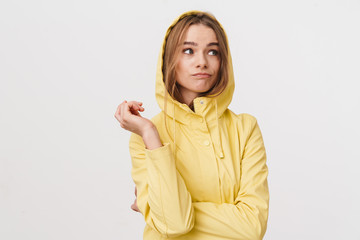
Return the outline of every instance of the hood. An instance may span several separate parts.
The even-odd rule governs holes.
[[[200,12],[198,11],[190,11],[181,15],[171,24],[166,33],[160,52],[157,66],[156,79],[156,84],[155,88],[156,92],[156,100],[161,109],[171,118],[183,124],[189,124],[189,117],[204,117],[207,121],[216,120],[221,117],[221,116],[228,107],[232,99],[234,88],[234,80],[232,63],[230,51],[228,55],[228,73],[229,78],[227,86],[222,93],[215,97],[199,97],[194,100],[194,112],[185,104],[179,102],[171,97],[167,91],[163,79],[163,71],[162,73],[164,51],[167,38],[172,28],[179,20],[188,15]],[[201,103],[201,111],[199,107]],[[165,93],[168,96],[165,98]]]

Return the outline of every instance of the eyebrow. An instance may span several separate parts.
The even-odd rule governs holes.
[[[194,42],[186,41],[185,40],[184,45],[187,45],[198,46],[198,44]],[[212,42],[208,44],[206,45],[208,46],[219,46],[219,43],[217,42]]]

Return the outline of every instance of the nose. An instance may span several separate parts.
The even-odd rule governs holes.
[[[207,68],[208,64],[207,59],[205,54],[201,53],[199,53],[197,57],[197,67],[200,68]]]

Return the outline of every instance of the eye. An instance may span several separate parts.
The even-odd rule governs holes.
[[[183,53],[188,54],[193,54],[193,50],[190,48],[186,48],[188,49],[184,49],[183,52]]]
[[[213,55],[214,56],[218,55],[218,51],[216,50],[210,50],[209,53],[209,55]]]

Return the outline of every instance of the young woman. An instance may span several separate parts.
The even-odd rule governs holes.
[[[235,114],[227,108],[231,101],[234,89],[234,82],[231,59],[227,40],[224,30],[215,18],[208,13],[194,11],[183,14],[168,28],[160,55],[156,78],[156,98],[162,112],[154,117],[151,121],[141,116],[139,112],[145,111],[141,102],[125,101],[119,105],[115,115],[123,128],[133,132],[130,141],[130,152],[132,160],[132,175],[137,191],[137,199],[132,208],[141,212],[146,220],[144,239],[200,239],[205,240],[218,239],[246,239],[253,240],[262,239],[267,227],[269,194],[268,195],[266,156],[261,133],[255,118],[248,114]]]

